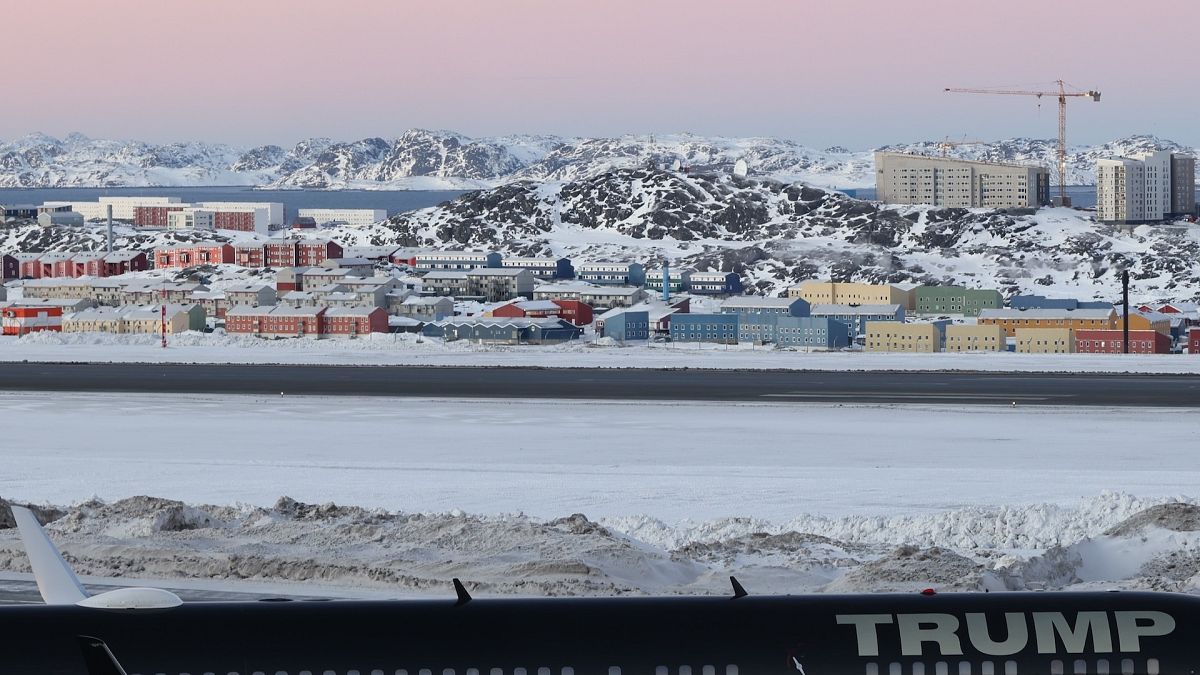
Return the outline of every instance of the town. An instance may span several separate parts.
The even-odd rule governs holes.
[[[265,338],[348,338],[407,332],[431,339],[505,345],[547,345],[582,339],[617,346],[653,342],[763,346],[790,350],[890,352],[960,352],[1200,354],[1200,305],[1179,302],[1136,305],[1127,314],[1120,303],[1021,295],[1005,298],[999,290],[905,284],[873,284],[811,279],[788,288],[781,298],[749,295],[735,273],[684,269],[635,261],[582,261],[565,258],[509,257],[498,252],[387,246],[342,246],[318,231],[332,223],[366,225],[387,216],[376,210],[303,210],[287,229],[282,204],[229,202],[186,205],[173,198],[106,197],[97,202],[51,203],[5,210],[13,217],[35,218],[45,227],[76,227],[107,220],[109,246],[103,251],[74,253],[4,252],[3,334],[18,337],[42,331],[162,335],[193,331]],[[144,251],[112,249],[114,218],[141,230],[229,231],[248,235],[242,240],[185,242]],[[220,269],[237,271],[234,280],[209,281]]]

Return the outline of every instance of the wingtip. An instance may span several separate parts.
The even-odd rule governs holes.
[[[72,570],[39,522],[31,509],[22,506],[10,505],[11,511],[44,602],[55,605],[74,604],[86,599],[88,595]]]
[[[452,581],[457,597],[456,607],[467,603],[471,601],[472,597],[462,583],[458,578],[453,578]]]
[[[732,574],[729,578],[734,592],[733,599],[737,599],[748,596],[747,592],[737,579]]]

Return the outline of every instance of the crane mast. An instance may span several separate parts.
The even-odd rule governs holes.
[[[1098,91],[1074,92],[1067,91],[1065,82],[1061,79],[1056,81],[1058,87],[1057,91],[1034,91],[966,88],[945,88],[944,92],[958,93],[1034,96],[1039,99],[1043,97],[1056,97],[1058,102],[1058,129],[1057,152],[1059,179],[1059,192],[1060,204],[1065,206],[1071,204],[1066,194],[1066,156],[1067,152],[1066,133],[1066,119],[1067,99],[1071,97],[1087,97],[1098,103],[1102,94]]]

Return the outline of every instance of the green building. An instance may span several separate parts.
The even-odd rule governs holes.
[[[1003,298],[999,291],[988,289],[970,289],[954,286],[924,286],[916,288],[916,314],[959,314],[969,317],[977,317],[982,309],[993,309],[1005,307]]]

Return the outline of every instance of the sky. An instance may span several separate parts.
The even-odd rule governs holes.
[[[1056,136],[1056,102],[1035,97],[944,93],[946,87],[1053,89],[1060,78],[1081,90],[1100,89],[1103,100],[1070,99],[1069,143],[1098,143],[1141,132],[1200,145],[1200,131],[1191,123],[1200,95],[1193,83],[1194,46],[1186,28],[1173,38],[1169,27],[1200,23],[1200,3],[1184,0],[1140,0],[1137,13],[1155,20],[1132,33],[1127,3],[1114,0],[439,0],[103,0],[4,0],[6,23],[41,29],[6,31],[0,74],[6,101],[0,108],[0,139],[38,132],[153,141],[204,140],[244,145],[289,144],[315,135],[346,139],[398,135],[408,128],[450,129],[471,136],[542,134],[601,136],[688,131],[708,135],[781,137],[816,147],[840,145],[854,149],[948,137],[994,140],[1020,136],[1050,138]]]

